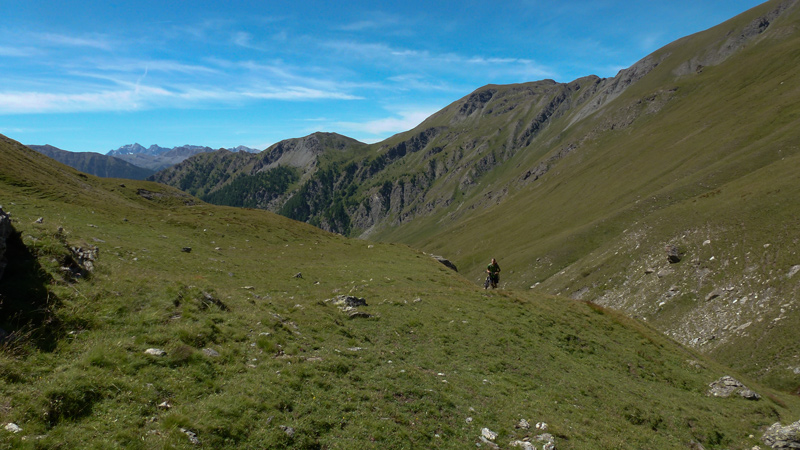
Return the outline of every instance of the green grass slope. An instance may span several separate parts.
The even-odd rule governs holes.
[[[587,117],[580,108],[550,122],[529,147],[483,176],[470,195],[441,181],[441,192],[456,192],[447,206],[407,223],[379,230],[371,236],[380,240],[404,242],[453,259],[469,279],[479,283],[490,257],[500,259],[505,286],[567,295],[612,307],[652,322],[657,328],[690,346],[709,353],[782,389],[797,390],[800,366],[798,293],[800,276],[789,275],[800,262],[797,236],[800,231],[798,156],[800,136],[800,33],[800,9],[795,1],[771,1],[714,28],[673,43],[646,58],[660,63],[626,90]],[[443,123],[470,102],[468,97],[430,120],[424,127]],[[678,244],[686,254],[682,264],[667,264],[665,246]],[[488,146],[488,150],[499,154],[503,146]],[[516,87],[490,87],[504,93]]]
[[[166,186],[140,181],[97,179],[53,162],[5,138],[0,143],[0,203],[12,216],[22,248],[13,249],[0,289],[3,329],[10,333],[0,353],[0,422],[21,426],[19,434],[1,429],[0,448],[462,448],[475,446],[484,427],[498,433],[497,444],[507,449],[512,441],[544,433],[515,427],[521,421],[546,422],[558,449],[689,448],[694,441],[708,448],[748,449],[757,444],[763,428],[777,421],[794,421],[800,413],[800,400],[741,378],[764,397],[760,401],[706,396],[707,384],[730,371],[673,342],[645,325],[587,303],[525,292],[485,292],[422,253],[399,245],[350,240],[267,212],[207,205]],[[98,248],[94,271],[78,278],[61,268],[75,257],[69,247]],[[356,308],[370,317],[351,318],[327,300],[343,293],[364,298],[368,305]],[[20,300],[39,302],[44,314],[33,314]],[[163,357],[144,354],[149,347],[165,350]]]

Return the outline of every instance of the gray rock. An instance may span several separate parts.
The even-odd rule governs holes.
[[[799,272],[800,272],[800,265],[794,265],[789,271],[787,275],[787,278],[791,278],[792,277]]]
[[[749,389],[737,380],[729,376],[724,376],[719,379],[709,384],[710,388],[706,395],[727,398],[736,393],[744,398],[751,400],[759,400],[761,396]]]
[[[775,423],[767,429],[762,438],[762,441],[774,449],[795,449],[800,448],[800,420],[783,428],[780,423]]]
[[[432,259],[433,258],[454,271],[458,272],[456,265],[447,259],[441,256],[435,255],[431,255]]]
[[[361,318],[370,318],[373,316],[372,315],[365,312],[357,311],[353,311],[349,314],[348,318],[350,319]]]
[[[497,437],[498,433],[494,432],[487,428],[482,428],[481,431],[481,435],[487,439],[491,441],[494,441]]]
[[[9,423],[4,426],[6,431],[13,433],[18,433],[22,431],[22,430],[17,424],[13,423]]]
[[[156,348],[148,348],[148,349],[144,351],[144,353],[149,355],[156,356],[166,356],[167,353],[164,350]]]
[[[221,356],[219,352],[210,348],[204,348],[202,351],[203,354],[209,357],[219,357]]]
[[[536,449],[535,445],[530,442],[526,441],[516,440],[517,441],[512,441],[509,445],[512,447],[520,447],[524,450],[536,450]]]
[[[668,245],[665,249],[667,257],[668,262],[672,264],[678,263],[682,260],[683,256],[683,252],[676,246],[672,245]]]
[[[525,429],[525,430],[530,429],[530,424],[527,420],[523,419],[520,419],[520,420],[516,426],[516,428]]]
[[[721,296],[724,294],[724,290],[720,289],[716,289],[706,295],[705,300],[708,301]]]
[[[190,443],[194,445],[198,445],[200,444],[200,440],[197,436],[197,434],[189,430],[180,427],[180,431],[184,433],[189,439]]]
[[[292,437],[294,436],[295,432],[294,428],[288,426],[282,425],[279,428],[284,431],[287,436]]]
[[[554,446],[555,440],[555,439],[553,435],[549,433],[544,433],[542,434],[534,437],[534,439],[540,442],[544,442],[548,444],[553,444]]]
[[[360,306],[368,306],[365,299],[346,295],[340,295],[330,299],[324,301],[329,302],[336,306],[343,306],[353,308]]]
[[[663,278],[672,274],[673,274],[673,270],[668,268],[667,269],[663,269],[659,271],[658,271],[657,275],[659,278]]]
[[[489,448],[493,450],[499,450],[500,448],[499,446],[485,437],[480,435],[479,440]]]

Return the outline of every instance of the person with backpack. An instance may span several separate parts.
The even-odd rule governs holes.
[[[490,284],[492,288],[496,290],[499,280],[499,274],[501,270],[497,263],[495,258],[491,258],[491,262],[487,267],[486,271],[488,274],[487,281],[485,285],[486,290]]]

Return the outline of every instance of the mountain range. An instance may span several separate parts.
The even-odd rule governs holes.
[[[428,118],[416,128],[369,146],[339,136],[316,133],[300,140],[314,145],[314,151],[303,150],[302,164],[284,165],[296,174],[276,183],[268,165],[255,166],[224,152],[206,153],[199,160],[189,159],[150,178],[214,201],[213,193],[227,189],[220,203],[251,197],[250,204],[339,233],[378,241],[401,242],[449,257],[473,282],[480,283],[490,254],[505,266],[503,286],[569,296],[618,309],[649,323],[686,345],[716,355],[728,364],[789,389],[796,388],[800,362],[798,293],[800,211],[797,199],[800,84],[795,68],[800,62],[800,12],[795,0],[765,3],[718,26],[667,45],[611,78],[584,77],[565,84],[549,80],[513,85],[482,87]],[[669,263],[667,248],[682,255],[679,262]],[[292,139],[282,147],[305,149]]]
[[[50,145],[29,145],[28,147],[81,171],[98,176],[104,177],[136,179],[144,179],[152,175],[158,170],[162,170],[182,161],[191,156],[206,152],[214,152],[212,148],[203,146],[187,145],[171,148],[166,148],[155,145],[146,148],[138,144],[130,144],[110,151],[105,155],[93,152],[69,152]],[[257,150],[244,146],[239,146],[228,150],[236,152],[242,152],[257,153]]]

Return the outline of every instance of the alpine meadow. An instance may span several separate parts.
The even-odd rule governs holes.
[[[668,44],[612,78],[588,76],[564,84],[551,80],[481,87],[426,119],[418,127],[371,145],[331,132],[284,140],[258,153],[224,150],[198,153],[145,179],[97,178],[0,135],[0,425],[0,448],[465,449],[758,449],[800,447],[800,65],[800,0],[771,0],[717,26]],[[486,263],[495,256],[502,268],[499,289],[484,289]],[[154,172],[100,159],[85,166],[112,167],[139,178]]]

